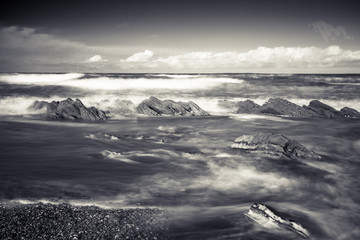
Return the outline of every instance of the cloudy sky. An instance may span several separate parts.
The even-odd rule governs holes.
[[[293,72],[307,73],[314,72],[327,73],[360,72],[360,16],[356,1],[322,1],[318,0],[304,1],[289,0],[285,1],[261,1],[257,0],[245,1],[220,0],[144,1],[133,0],[101,1],[19,1],[13,0],[2,4],[0,12],[0,71],[5,72],[192,72]]]

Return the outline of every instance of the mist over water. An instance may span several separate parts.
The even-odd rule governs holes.
[[[280,75],[246,74],[187,75],[171,74],[40,74],[0,74],[0,127],[2,134],[0,141],[0,198],[2,202],[19,201],[24,204],[39,201],[55,203],[67,202],[76,205],[94,204],[106,208],[159,207],[167,210],[171,216],[171,231],[175,239],[300,239],[295,233],[266,229],[243,215],[255,201],[272,207],[283,216],[297,221],[311,233],[310,239],[358,239],[360,235],[358,228],[360,221],[360,184],[358,180],[360,147],[360,124],[358,119],[298,119],[242,114],[231,114],[216,104],[220,100],[236,101],[249,98],[263,104],[269,97],[282,97],[301,105],[318,98],[338,109],[348,106],[359,110],[359,75]],[[151,96],[166,99],[193,101],[216,116],[187,118],[139,118],[111,119],[104,123],[86,123],[36,120],[27,116],[30,104],[36,100],[61,100],[68,97],[80,98],[85,105],[108,108],[119,99],[132,101],[135,105]],[[229,148],[239,135],[268,132],[283,134],[321,155],[321,159],[302,160],[276,159]],[[102,80],[105,87],[98,87]]]

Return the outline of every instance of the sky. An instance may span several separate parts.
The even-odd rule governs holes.
[[[56,1],[13,1],[2,3],[0,14],[0,72],[7,72],[186,72],[238,72],[349,73],[360,73],[360,10],[356,1],[322,1],[318,0],[306,1],[283,0],[263,1],[256,0],[248,1],[219,0],[145,1],[132,0],[102,1]]]

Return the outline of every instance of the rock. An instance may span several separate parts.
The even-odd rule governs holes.
[[[340,110],[340,114],[344,117],[349,118],[360,118],[360,114],[357,110],[347,107],[345,107]]]
[[[256,103],[250,100],[245,100],[247,101],[241,101],[237,102],[236,107],[237,105],[237,109],[236,113],[253,113],[257,112],[260,107],[260,105],[256,104]]]
[[[292,220],[283,219],[268,208],[265,204],[256,203],[251,206],[249,210],[245,215],[260,224],[267,228],[272,229],[276,229],[289,230],[294,232],[300,235],[305,238],[308,238],[310,235],[309,231],[303,227],[302,226],[302,225]]]
[[[206,111],[202,110],[199,106],[192,102],[177,102],[170,100],[166,100],[162,101],[154,97],[150,97],[150,98],[143,101],[138,105],[137,110],[138,113],[153,116],[169,115],[174,116],[207,116],[209,115]]]
[[[257,104],[250,100],[240,101],[236,103],[225,101],[219,102],[219,106],[220,105],[227,108],[237,108],[236,113],[245,113],[262,114],[283,115],[292,117],[307,118],[344,118],[342,117],[351,118],[360,118],[360,114],[357,110],[350,108],[346,107],[338,111],[330,106],[323,103],[317,100],[311,101],[308,106],[304,106],[302,107],[287,100],[280,98],[271,98],[265,103],[261,107]]]
[[[67,99],[62,101],[53,101],[50,103],[43,101],[40,102],[36,101],[34,103],[31,107],[35,110],[40,110],[42,109],[46,111],[47,118],[54,119],[78,120],[94,121],[105,120],[107,119],[106,113],[94,107],[87,108],[83,104],[79,99],[73,100],[70,98]]]
[[[309,106],[308,106],[304,108],[312,111],[322,116],[322,117],[333,118],[343,117],[341,113],[330,106],[323,103],[318,100],[314,100],[309,103]]]
[[[257,110],[258,113],[262,113],[278,115],[284,115],[294,117],[319,117],[317,113],[313,111],[304,108],[291,102],[284,99],[278,98],[271,98]]]
[[[266,133],[258,133],[251,135],[243,135],[237,138],[232,145],[231,148],[244,150],[258,153],[263,154],[269,156],[280,157],[284,156],[291,159],[304,158],[304,159],[311,158],[322,158],[312,151],[309,150],[305,147],[296,141],[288,139],[286,136],[280,134]]]

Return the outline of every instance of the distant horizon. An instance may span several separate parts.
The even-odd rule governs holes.
[[[146,74],[176,74],[180,75],[181,74],[188,74],[193,75],[200,74],[198,75],[215,74],[269,74],[269,75],[273,74],[286,75],[290,74],[303,75],[317,75],[315,74],[324,75],[359,75],[360,71],[358,72],[333,72],[329,73],[323,72],[64,72],[57,71],[49,72],[10,72],[0,71],[0,74],[62,74],[73,73],[94,74],[139,74],[137,75]]]

